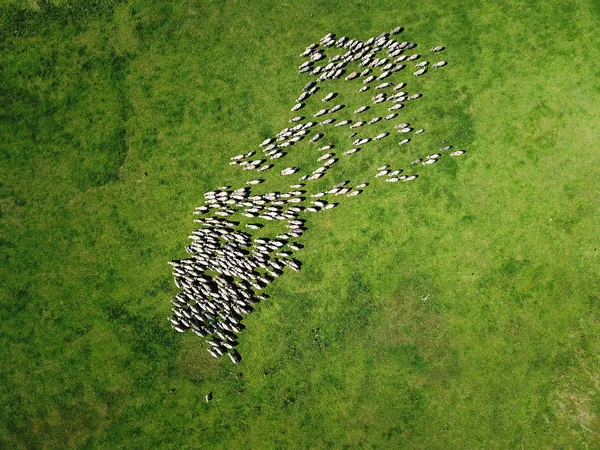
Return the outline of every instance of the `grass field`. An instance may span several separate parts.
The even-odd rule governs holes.
[[[0,13],[0,445],[1,449],[45,448],[290,448],[557,449],[600,448],[600,151],[600,68],[599,2],[394,1],[108,1],[4,1]],[[181,258],[203,193],[225,183],[239,184],[248,178],[226,162],[285,126],[303,79],[296,72],[300,51],[329,32],[365,39],[400,25],[406,26],[405,37],[427,47],[444,44],[450,65],[427,87],[435,103],[422,99],[421,114],[442,119],[431,130],[469,150],[464,159],[443,161],[411,184],[376,183],[362,195],[312,220],[302,241],[302,272],[287,274],[267,289],[271,297],[246,319],[239,349],[245,359],[239,366],[209,357],[201,338],[174,333],[166,320],[175,290],[167,261]],[[203,400],[209,390],[215,394],[210,404]]]

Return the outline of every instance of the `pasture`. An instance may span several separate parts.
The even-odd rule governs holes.
[[[424,448],[600,448],[600,153],[597,149],[600,134],[600,38],[597,32],[600,4],[593,1],[502,2],[372,1],[100,1],[7,1],[0,8],[0,448]],[[266,290],[271,297],[244,321],[247,328],[240,336],[241,365],[209,357],[202,338],[174,333],[166,319],[176,290],[167,261],[184,257],[195,208],[203,202],[203,193],[224,184],[238,185],[253,177],[228,164],[230,157],[256,148],[260,141],[285,127],[304,78],[297,74],[298,53],[329,32],[364,39],[404,25],[403,37],[425,47],[444,45],[449,66],[427,81],[426,95],[410,113],[424,116],[434,139],[447,139],[469,152],[421,171],[420,179],[404,184],[373,183],[365,193],[309,220],[311,226],[301,239],[303,270],[285,274]],[[397,146],[386,151],[384,161],[357,153],[342,175],[372,180],[372,165],[394,162]]]

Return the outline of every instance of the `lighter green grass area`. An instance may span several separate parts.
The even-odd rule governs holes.
[[[588,1],[505,2],[412,0],[408,1],[196,1],[170,2],[135,0],[123,2],[9,1],[0,10],[0,448],[269,448],[421,448],[425,449],[518,448],[600,448],[600,241],[600,69],[599,3]],[[174,334],[166,320],[175,290],[166,261],[181,258],[203,193],[225,183],[238,185],[251,177],[226,163],[287,125],[289,110],[304,81],[295,71],[303,48],[329,32],[364,39],[401,24],[407,37],[425,47],[444,44],[449,67],[422,81],[425,95],[410,111],[432,133],[470,150],[461,160],[447,159],[423,171],[413,184],[374,183],[361,195],[328,212],[311,217],[309,231],[301,238],[303,271],[284,275],[267,289],[271,297],[244,321],[248,329],[240,335],[241,365],[210,358],[201,339]],[[359,153],[340,175],[358,182],[379,159]],[[381,163],[392,163],[397,148],[383,148]],[[213,390],[213,402],[203,400]]]

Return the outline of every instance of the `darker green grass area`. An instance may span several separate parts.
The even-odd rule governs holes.
[[[28,2],[12,0],[0,6],[0,442],[1,448],[600,448],[599,182],[600,88],[595,62],[600,58],[596,2],[478,2],[306,1],[293,3],[221,1],[149,2],[145,0]],[[428,131],[401,151],[393,139],[376,154],[366,150],[339,163],[322,186],[346,179],[371,182],[364,194],[310,218],[301,253],[302,272],[285,274],[268,288],[269,299],[244,321],[247,328],[240,336],[241,365],[210,358],[201,339],[174,334],[166,320],[175,290],[166,261],[181,258],[204,192],[224,184],[240,185],[254,176],[227,165],[231,156],[253,150],[260,141],[285,127],[303,80],[295,71],[303,48],[329,32],[364,39],[401,24],[406,27],[404,39],[418,41],[420,53],[439,43],[449,67],[409,82],[425,96],[406,109],[410,121]],[[387,163],[401,167],[444,139],[469,153],[419,170],[419,181],[394,185],[373,180],[374,168]],[[294,149],[284,161],[309,167],[315,160]],[[269,187],[281,189],[290,183],[268,174]],[[207,404],[203,397],[212,390],[215,398]]]

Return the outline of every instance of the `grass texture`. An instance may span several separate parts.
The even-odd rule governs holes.
[[[0,448],[204,448],[209,449],[360,448],[461,449],[468,448],[600,448],[600,244],[598,236],[600,221],[600,70],[599,3],[591,1],[352,1],[135,1],[7,1],[0,10]],[[303,79],[296,73],[300,51],[329,32],[363,39],[405,25],[404,36],[426,48],[440,44],[450,65],[427,81],[426,96],[410,111],[434,134],[470,151],[458,161],[447,160],[426,169],[420,179],[408,184],[375,183],[363,194],[312,220],[302,240],[303,271],[285,275],[268,288],[271,298],[246,319],[239,348],[245,360],[239,366],[209,357],[201,338],[173,333],[166,319],[175,289],[166,261],[181,258],[203,193],[223,184],[241,184],[250,176],[227,164],[231,156],[251,150],[266,137],[285,127]],[[371,163],[358,153],[345,174],[357,180]],[[215,398],[207,404],[203,397],[211,390]]]

